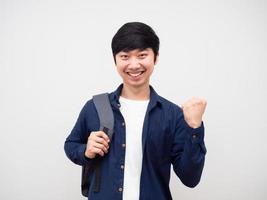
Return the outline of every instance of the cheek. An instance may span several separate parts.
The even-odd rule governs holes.
[[[127,64],[125,61],[118,60],[116,64],[116,65],[118,69],[123,70]]]
[[[147,67],[148,71],[153,71],[154,67],[154,61],[152,60],[147,60],[145,64],[143,64]]]
[[[147,66],[154,66],[155,65],[154,58],[151,56],[144,60],[144,62],[145,62]]]
[[[124,75],[124,67],[121,65],[118,64],[116,65],[117,71],[121,76]]]

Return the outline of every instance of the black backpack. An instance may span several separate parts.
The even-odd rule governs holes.
[[[108,95],[108,93],[102,93],[104,94],[94,95],[93,97],[93,101],[97,111],[100,122],[100,126],[99,130],[105,132],[108,136],[110,140],[111,141],[114,130],[113,131],[114,125],[114,118]],[[82,178],[81,185],[82,195],[88,198],[89,188],[92,183],[92,175],[94,171],[95,173],[95,178],[93,190],[95,192],[99,192],[101,183],[100,181],[101,179],[101,161],[103,158],[99,156],[96,156],[91,164],[89,165],[82,166]]]

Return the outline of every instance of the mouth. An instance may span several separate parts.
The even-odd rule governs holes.
[[[126,72],[130,77],[137,78],[141,76],[145,71],[141,71],[137,72]]]

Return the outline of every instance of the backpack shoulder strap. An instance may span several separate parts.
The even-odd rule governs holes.
[[[96,108],[97,112],[100,122],[100,126],[99,130],[103,131],[104,132],[109,136],[109,137],[111,141],[114,130],[114,118],[108,95],[108,93],[104,93],[102,94],[94,95],[93,98],[93,102]],[[95,170],[95,177],[94,181],[93,190],[94,192],[98,192],[100,191],[101,179],[101,157],[97,156],[94,161],[94,163],[89,166],[89,165],[82,166],[82,181],[81,185],[82,193],[83,196],[88,197],[89,190],[89,186],[93,180],[89,179],[90,174]]]
[[[100,122],[100,129],[98,130],[105,132],[109,137],[111,141],[114,130],[114,118],[113,113],[109,99],[108,94],[109,93],[104,93],[102,94],[94,95],[93,97],[93,101],[97,111]]]
[[[93,97],[93,101],[97,111],[100,122],[100,126],[99,130],[105,132],[111,141],[114,130],[114,117],[112,109],[110,103],[108,95],[108,93],[104,93],[102,94],[94,95]],[[98,192],[100,191],[101,179],[101,160],[100,158],[96,160],[95,167],[95,179],[93,192]]]

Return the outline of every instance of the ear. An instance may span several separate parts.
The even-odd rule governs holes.
[[[155,66],[158,62],[159,56],[159,51],[156,56],[156,58],[154,64]]]
[[[113,57],[115,65],[117,64],[116,59],[116,55],[118,54],[114,55],[113,53]]]

